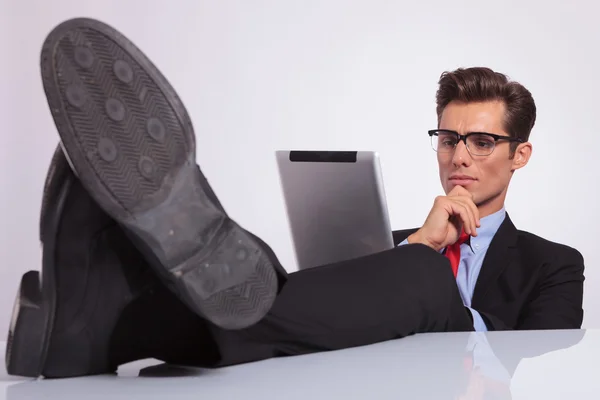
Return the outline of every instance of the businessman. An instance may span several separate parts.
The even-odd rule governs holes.
[[[433,148],[437,152],[441,182],[446,195],[438,197],[421,228],[394,232],[396,248],[369,256],[288,274],[267,244],[234,221],[225,211],[196,162],[196,138],[185,107],[160,71],[128,39],[100,21],[74,18],[59,25],[46,38],[41,55],[42,81],[61,142],[53,158],[45,185],[40,227],[43,255],[41,272],[31,271],[23,275],[10,328],[6,359],[9,374],[60,378],[113,372],[121,364],[150,356],[170,363],[216,367],[279,357],[345,348],[396,339],[422,332],[581,328],[584,260],[577,250],[516,229],[505,210],[504,202],[512,175],[527,164],[533,148],[528,140],[536,115],[534,100],[525,88],[486,68],[461,69],[441,75],[437,97],[437,129],[428,132]]]

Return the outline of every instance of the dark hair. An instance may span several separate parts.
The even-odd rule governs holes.
[[[460,68],[451,72],[444,72],[438,81],[439,86],[436,96],[438,123],[440,123],[443,110],[451,101],[470,102],[501,101],[505,104],[506,110],[504,128],[510,136],[519,138],[528,142],[531,131],[534,126],[536,118],[536,105],[530,92],[518,82],[510,81],[507,76],[484,67],[473,67],[471,68]],[[511,154],[514,152],[519,143],[513,143],[511,147]]]

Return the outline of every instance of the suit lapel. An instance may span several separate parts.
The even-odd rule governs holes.
[[[514,261],[518,235],[517,230],[507,213],[503,222],[494,236],[486,253],[473,294],[472,304],[481,304],[491,285],[496,282],[504,270]]]

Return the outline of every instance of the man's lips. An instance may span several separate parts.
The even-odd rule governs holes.
[[[449,181],[455,184],[459,185],[463,185],[472,183],[476,181],[477,180],[473,177],[466,175],[452,175],[449,177]]]

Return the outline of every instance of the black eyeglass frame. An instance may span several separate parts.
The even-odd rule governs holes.
[[[439,133],[447,133],[456,135],[457,139],[458,137],[457,145],[459,141],[462,141],[468,149],[467,138],[474,135],[485,135],[489,137],[493,138],[495,143],[500,140],[504,140],[509,142],[513,142],[524,143],[523,139],[509,136],[505,136],[486,132],[470,132],[465,135],[462,135],[455,131],[446,129],[435,129],[427,131],[431,138]],[[494,147],[488,155],[492,153],[495,148],[495,144]]]

